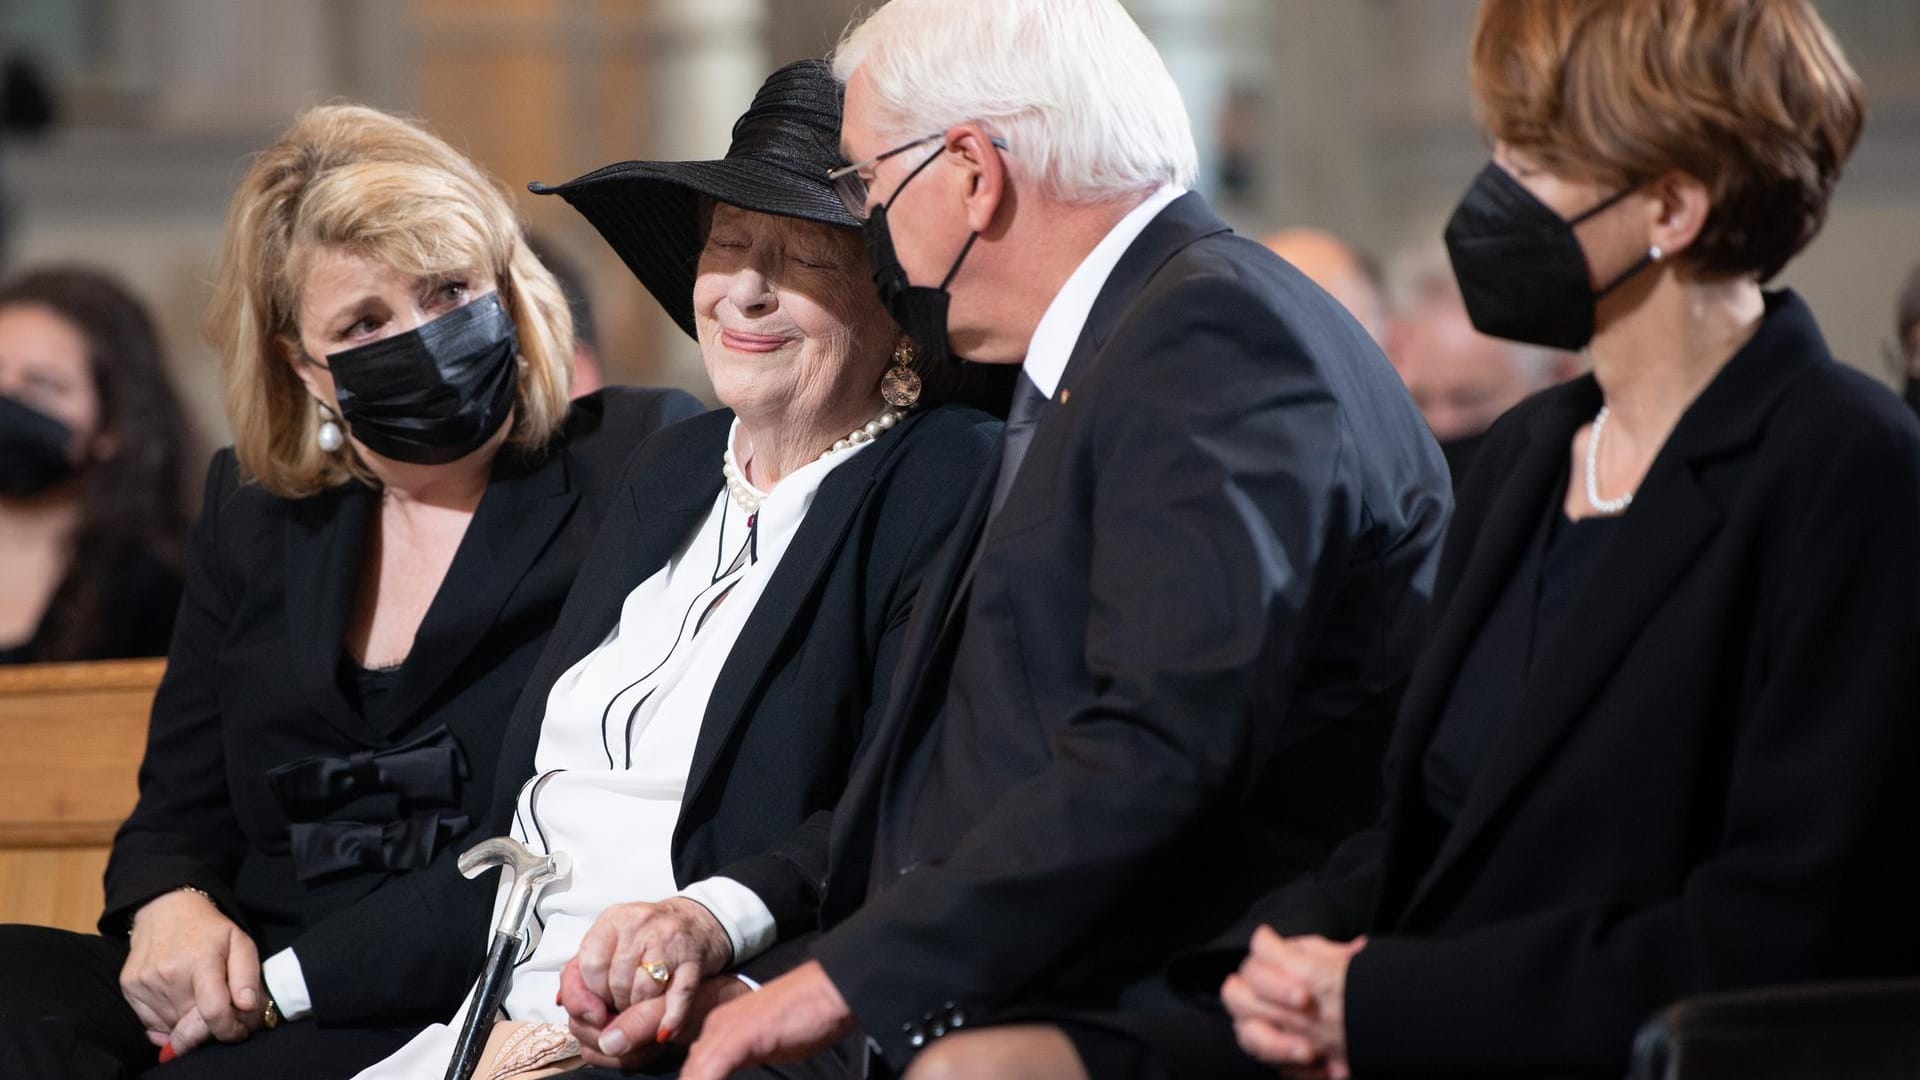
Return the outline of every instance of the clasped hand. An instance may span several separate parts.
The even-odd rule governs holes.
[[[1222,985],[1221,997],[1234,1022],[1236,1037],[1243,1050],[1260,1061],[1280,1066],[1289,1077],[1344,1080],[1352,1075],[1347,1052],[1344,1009],[1346,979],[1350,961],[1367,944],[1364,937],[1340,944],[1318,936],[1283,937],[1264,925],[1254,934],[1246,960]]]
[[[665,1043],[691,1040],[707,1012],[747,989],[736,979],[711,979],[733,962],[732,944],[724,928],[703,905],[678,896],[660,902],[619,904],[604,910],[582,940],[579,951],[562,972],[558,1002],[568,1013],[570,1030],[581,1043],[583,1056],[589,1065],[612,1068],[635,1068],[654,1056]],[[664,983],[648,975],[641,965],[663,964],[669,976]]]
[[[212,1038],[225,1042],[240,1042],[262,1026],[265,1000],[259,954],[251,937],[201,894],[184,890],[164,894],[141,907],[134,917],[128,958],[120,974],[120,989],[154,1045],[181,1055]]]

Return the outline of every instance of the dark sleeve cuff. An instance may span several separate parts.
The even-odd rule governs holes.
[[[791,860],[779,854],[762,854],[743,859],[720,869],[710,876],[725,877],[738,882],[754,892],[774,915],[778,939],[784,940],[817,928],[821,894],[818,880]]]
[[[449,857],[402,879],[392,880],[354,906],[330,914],[292,942],[308,986],[315,1020],[324,1026],[395,1023],[413,1019],[443,1022],[459,1005],[481,968],[487,943],[486,922],[496,892],[494,875],[470,881],[461,877]]]
[[[187,856],[175,855],[144,858],[135,873],[123,869],[109,874],[104,908],[97,925],[101,935],[109,937],[124,937],[129,934],[134,915],[150,901],[179,888],[194,888],[206,893],[226,916],[244,929],[250,929],[230,884],[199,860]]]

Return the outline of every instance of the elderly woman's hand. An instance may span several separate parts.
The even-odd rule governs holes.
[[[704,905],[676,896],[657,903],[636,902],[611,906],[601,913],[582,940],[576,959],[584,988],[607,1004],[612,1013],[624,1013],[633,1005],[664,994],[666,1001],[660,1028],[662,1039],[670,1038],[684,1020],[703,977],[725,970],[733,961],[731,941],[725,929]],[[669,978],[663,981],[650,976],[642,966],[661,966]]]
[[[705,1016],[723,1003],[750,992],[747,985],[731,975],[704,979],[691,997],[690,1008],[664,1041],[659,1034],[668,1030],[664,1010],[667,999],[662,996],[642,1001],[614,1016],[604,1002],[585,988],[576,958],[562,970],[558,1000],[569,1014],[569,1030],[580,1043],[583,1060],[590,1066],[633,1071],[646,1067],[663,1049],[666,1041],[686,1045],[698,1036]]]
[[[1347,1054],[1344,1014],[1345,981],[1350,961],[1366,944],[1365,937],[1341,944],[1316,936],[1286,938],[1263,926],[1256,931],[1242,966],[1222,984],[1221,998],[1234,1021],[1236,1036],[1243,1049],[1258,1060],[1281,1066],[1284,1075],[1342,1080],[1351,1075]]]

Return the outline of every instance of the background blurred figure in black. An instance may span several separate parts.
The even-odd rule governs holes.
[[[1920,265],[1916,265],[1909,275],[1899,295],[1896,312],[1897,324],[1897,336],[1893,344],[1903,377],[1904,398],[1920,414]]]
[[[109,277],[78,267],[34,270],[0,285],[0,582],[0,663],[164,655],[179,598],[178,556],[185,525],[180,467],[186,438],[185,425],[150,318],[141,303]]]
[[[527,238],[528,246],[553,275],[563,294],[572,319],[575,337],[570,394],[576,399],[601,389],[605,382],[604,371],[598,349],[598,337],[592,302],[586,279],[578,264],[545,236],[530,233]]]
[[[1388,274],[1391,309],[1384,348],[1444,452],[1457,487],[1486,431],[1498,417],[1530,395],[1574,376],[1582,364],[1576,354],[1488,336],[1473,328],[1442,244],[1412,249],[1395,258]]]

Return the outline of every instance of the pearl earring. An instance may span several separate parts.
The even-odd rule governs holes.
[[[338,451],[344,443],[344,437],[339,425],[335,420],[333,412],[324,406],[320,406],[322,421],[317,429],[316,440],[319,447],[323,452],[331,454]]]
[[[1650,246],[1648,257],[1651,262],[1656,263],[1662,261],[1664,254],[1662,249],[1658,244]]]

